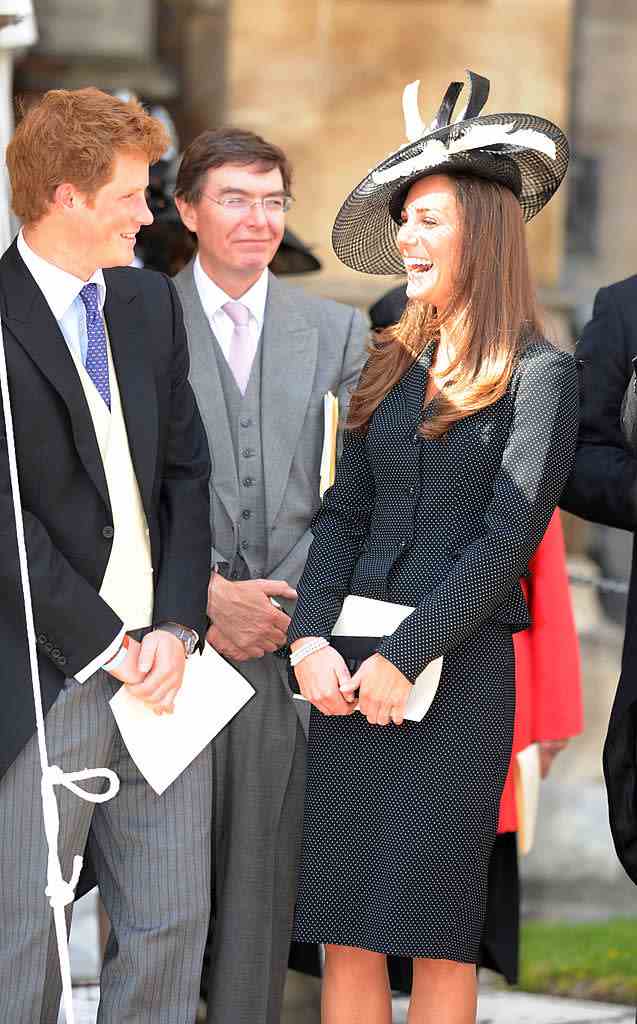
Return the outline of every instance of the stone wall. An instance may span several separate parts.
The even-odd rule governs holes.
[[[487,110],[535,110],[566,126],[569,116],[571,0],[534,0],[533,4],[498,0],[391,0],[271,0],[265,8],[261,0],[234,0],[231,13],[228,60],[228,119],[261,132],[287,149],[296,166],[296,204],[289,221],[324,262],[329,287],[349,276],[366,297],[385,288],[387,280],[371,278],[367,290],[362,277],[344,269],[333,254],[328,240],[335,212],[348,191],[378,159],[404,142],[400,94],[405,83],[420,77],[423,119],[434,116],[449,80],[461,78],[467,65],[492,79],[492,91]],[[535,270],[540,283],[553,284],[559,275],[563,235],[564,196],[560,196],[529,228]]]

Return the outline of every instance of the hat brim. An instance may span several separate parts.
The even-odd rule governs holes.
[[[405,145],[382,161],[353,189],[340,208],[332,232],[332,244],[337,257],[352,269],[371,274],[404,274],[404,264],[395,244],[400,222],[400,212],[407,191],[417,179],[436,174],[471,175],[499,182],[512,190],[520,203],[524,220],[528,222],[545,206],[560,185],[568,166],[569,152],[568,142],[560,128],[544,118],[521,113],[498,113],[453,123]],[[425,143],[435,139],[447,145],[458,140],[474,125],[512,126],[511,132],[530,129],[545,136],[555,147],[555,158],[542,151],[519,145],[503,143],[452,153],[427,167],[382,183],[375,181],[374,176],[420,154]]]

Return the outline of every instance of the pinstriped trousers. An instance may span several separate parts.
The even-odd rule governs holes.
[[[191,1024],[195,1021],[202,961],[210,910],[210,879],[212,762],[209,746],[161,797],[156,795],[139,773],[122,742],[107,702],[121,684],[100,670],[82,685],[70,679],[45,719],[50,762],[69,772],[87,767],[110,767],[120,776],[121,788],[115,799],[97,806],[78,799],[62,787],[56,787],[60,813],[60,854],[64,878],[70,878],[73,854],[82,853],[88,841],[101,895],[112,925],[102,972],[98,1024]],[[34,735],[0,782],[0,1021],[4,1024],[57,1024],[61,987],[52,912],[45,894],[47,859],[40,794],[40,768],[37,741]]]

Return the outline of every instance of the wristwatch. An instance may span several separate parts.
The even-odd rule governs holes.
[[[160,623],[156,628],[170,633],[178,638],[182,643],[184,647],[186,657],[189,657],[195,650],[199,639],[198,634],[193,630],[178,623],[169,621]]]

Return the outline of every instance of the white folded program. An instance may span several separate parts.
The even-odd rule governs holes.
[[[248,681],[210,646],[206,644],[202,655],[194,654],[187,660],[182,685],[175,699],[173,714],[158,716],[141,700],[134,696],[134,687],[122,686],[109,702],[125,744],[134,762],[151,787],[160,795],[184,770],[254,695],[254,689]]]
[[[350,595],[344,601],[341,612],[332,630],[332,636],[338,638],[369,639],[381,641],[385,637],[393,633],[404,620],[415,611],[413,607],[354,595]],[[443,658],[439,657],[428,664],[415,681],[406,705],[405,718],[414,721],[422,721],[432,703],[438,688],[442,670]]]

